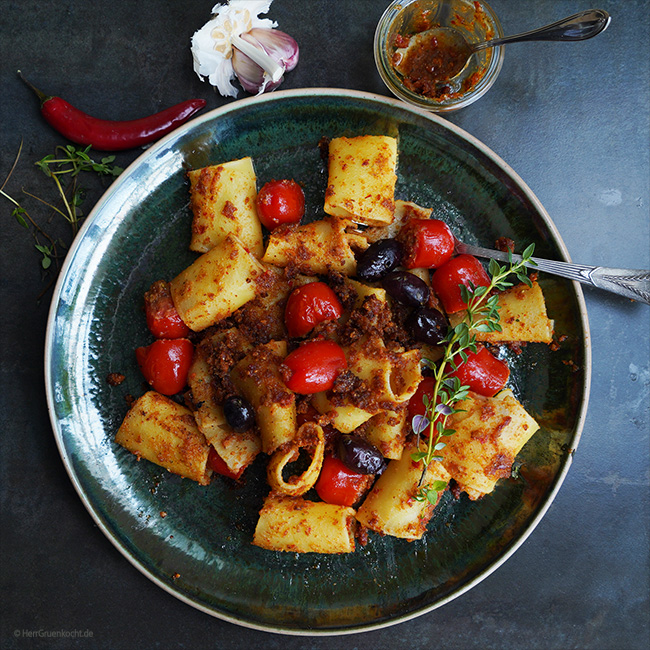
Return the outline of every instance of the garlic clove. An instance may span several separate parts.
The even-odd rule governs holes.
[[[274,82],[265,71],[265,70],[237,48],[233,48],[233,53],[232,62],[233,68],[241,85],[246,92],[253,94],[260,94],[267,91],[271,91],[278,87],[283,79],[283,77]]]
[[[286,33],[274,29],[255,28],[232,38],[233,51],[232,62],[233,69],[243,87],[247,92],[258,94],[276,89],[283,80],[283,75],[286,70],[292,70],[297,65],[299,54],[299,49],[296,41]]]
[[[256,40],[247,38],[244,34],[232,37],[233,55],[238,51],[245,55],[261,68],[268,76],[272,82],[278,82],[282,77],[285,70],[284,66],[266,52]],[[236,73],[235,62],[233,59],[233,67]]]
[[[297,42],[289,35],[277,29],[253,28],[248,32],[240,36],[253,44],[254,40],[263,48],[265,52],[283,66],[288,73],[296,67],[299,57],[299,47]]]

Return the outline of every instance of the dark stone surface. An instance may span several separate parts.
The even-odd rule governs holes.
[[[580,445],[563,488],[535,532],[509,561],[471,591],[436,611],[400,625],[350,637],[296,638],[262,633],[225,623],[187,606],[153,584],[120,555],[93,523],[67,476],[50,429],[43,382],[43,347],[53,273],[42,274],[32,238],[11,216],[12,205],[0,195],[2,220],[1,299],[0,481],[1,495],[1,648],[9,648],[347,648],[599,648],[644,649],[649,640],[649,342],[650,308],[594,290],[585,290],[593,345],[592,397]],[[581,44],[517,44],[509,47],[500,77],[484,99],[448,118],[488,145],[518,172],[553,217],[573,259],[582,263],[650,269],[649,240],[649,53],[650,13],[645,0],[604,0],[600,5],[614,16],[609,30],[597,38]],[[205,97],[211,109],[226,102],[192,73],[189,38],[207,19],[213,3],[170,0],[44,2],[0,0],[1,131],[0,176],[4,182],[22,141],[21,158],[3,190],[20,201],[43,224],[50,213],[21,190],[53,199],[52,183],[33,164],[64,141],[41,120],[36,100],[15,75],[19,67],[34,83],[97,116],[124,119],[139,117],[191,97]],[[282,88],[321,86],[352,88],[387,95],[371,57],[374,28],[389,0],[274,0],[270,15],[301,44],[301,61]],[[506,32],[524,31],[592,6],[590,2],[492,0]],[[102,184],[86,183],[85,212],[102,195]],[[55,219],[46,227],[58,237],[68,238],[68,230]],[[116,157],[126,166],[140,153],[132,150]]]

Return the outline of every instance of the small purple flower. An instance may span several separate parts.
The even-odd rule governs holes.
[[[448,416],[452,415],[453,411],[451,407],[449,405],[440,403],[442,404],[438,404],[435,408],[435,411],[443,415],[444,416]]]
[[[430,425],[430,420],[424,416],[420,415],[415,415],[412,420],[412,427],[415,434],[418,435],[427,429]]]

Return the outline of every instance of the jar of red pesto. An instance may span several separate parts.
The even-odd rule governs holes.
[[[498,18],[490,6],[482,0],[394,0],[385,11],[377,26],[374,42],[374,52],[377,68],[385,84],[396,97],[413,105],[435,112],[446,112],[456,110],[472,103],[481,97],[494,83],[502,67],[504,52],[504,47],[489,48],[473,55],[460,73],[450,79],[434,83],[426,78],[426,67],[431,64],[439,64],[441,60],[429,61],[431,57],[445,57],[444,42],[438,52],[424,51],[418,62],[406,70],[398,64],[400,56],[415,35],[436,27],[451,27],[461,32],[468,42],[478,42],[502,36],[503,32]]]

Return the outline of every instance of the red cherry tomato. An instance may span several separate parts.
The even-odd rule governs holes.
[[[416,391],[410,399],[408,405],[408,412],[410,421],[416,415],[424,416],[425,414],[426,408],[423,401],[423,396],[428,395],[430,399],[432,398],[435,384],[435,378],[428,376],[422,379]]]
[[[288,299],[285,311],[285,323],[290,337],[301,337],[307,334],[317,324],[325,321],[338,319],[343,314],[343,308],[338,298],[332,289],[326,284],[322,282],[312,282],[293,290]]]
[[[482,348],[475,353],[468,351],[466,363],[459,357],[454,358],[454,363],[457,364],[457,370],[452,371],[448,374],[458,377],[462,384],[469,386],[471,390],[483,396],[492,397],[505,386],[509,376],[509,368],[506,363],[493,356],[487,348]]]
[[[478,258],[464,254],[452,258],[434,272],[431,281],[431,286],[448,314],[460,311],[468,307],[461,297],[460,284],[467,286],[471,283],[475,286],[489,286],[490,279]]]
[[[212,447],[210,447],[207,461],[209,468],[213,470],[215,473],[234,479],[239,479],[245,468],[243,467],[236,473],[234,473],[230,470],[225,462],[219,455],[217,451]]]
[[[156,338],[174,339],[187,337],[191,330],[182,320],[173,303],[168,283],[164,281],[156,281],[144,295],[146,321],[149,329]]]
[[[331,389],[338,374],[347,367],[347,361],[343,350],[337,343],[327,340],[319,340],[307,342],[289,354],[284,360],[284,365],[288,367],[291,372],[290,378],[285,382],[288,388],[294,392],[301,394],[311,394]]]
[[[193,355],[193,344],[187,339],[159,339],[147,347],[140,347],[136,349],[136,359],[145,378],[154,390],[164,395],[174,395],[178,393],[185,387]]]
[[[326,503],[344,506],[352,506],[359,500],[368,485],[367,476],[353,471],[344,465],[342,461],[333,456],[325,456],[319,477],[315,485],[315,489],[319,497]]]
[[[435,219],[416,219],[409,220],[401,230],[398,238],[403,246],[403,266],[408,269],[423,267],[428,268],[439,268],[452,257],[454,250],[454,237],[448,226],[442,221]]]
[[[303,190],[295,180],[282,179],[284,180],[273,180],[265,184],[257,195],[256,204],[258,216],[261,222],[267,229],[271,230],[282,224],[299,222],[304,213],[305,200]]]

